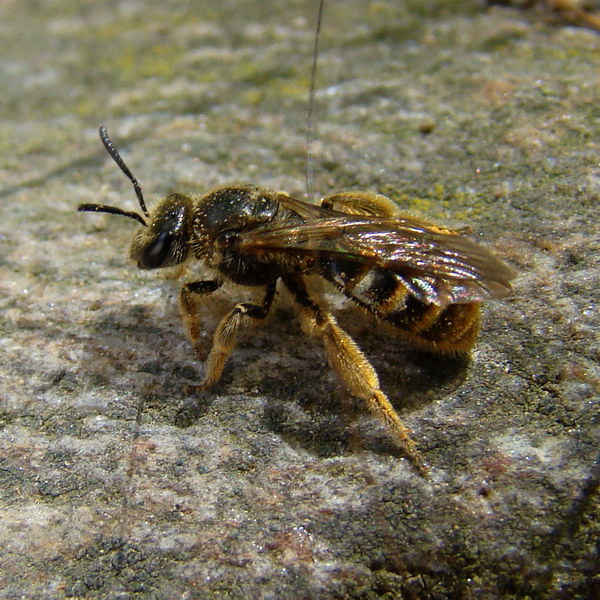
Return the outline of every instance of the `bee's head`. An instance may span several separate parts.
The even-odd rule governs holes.
[[[191,236],[192,220],[192,202],[189,197],[179,194],[171,194],[162,199],[150,217],[148,225],[137,233],[130,247],[130,259],[141,269],[153,269],[178,265],[187,259],[189,247],[188,242]]]
[[[138,221],[144,228],[139,231],[132,243],[129,256],[140,269],[153,269],[177,265],[185,261],[188,254],[188,241],[191,237],[192,219],[192,202],[189,197],[179,194],[172,194],[162,199],[151,215],[147,210],[140,184],[131,172],[109,138],[106,128],[102,126],[99,130],[101,140],[109,154],[132,183],[143,215],[108,205],[92,203],[78,205],[78,211],[91,212],[102,212],[124,216]]]

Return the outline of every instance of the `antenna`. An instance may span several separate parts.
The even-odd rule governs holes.
[[[143,196],[141,186],[136,178],[134,177],[112,142],[105,127],[101,126],[99,130],[100,137],[103,144],[110,155],[122,171],[132,183],[140,206],[145,216],[150,218]],[[124,216],[137,221],[144,226],[148,225],[142,216],[135,212],[104,204],[90,203],[82,203],[76,209],[81,212],[101,212]]]
[[[306,195],[308,203],[313,201],[313,174],[314,170],[313,149],[314,136],[316,127],[314,117],[315,93],[315,86],[317,70],[321,26],[324,7],[324,0],[320,0],[319,5],[316,29],[313,49],[308,109],[306,141],[307,148],[306,169]]]
[[[132,183],[140,206],[146,218],[150,216],[144,200],[141,186],[138,181],[133,175],[111,141],[105,126],[100,126],[99,130],[99,134],[102,142],[111,157]]]
[[[83,203],[78,205],[77,210],[81,212],[101,212],[124,216],[136,220],[144,226],[148,226],[144,220],[141,215],[132,211],[126,211],[117,207],[103,204],[89,203]]]

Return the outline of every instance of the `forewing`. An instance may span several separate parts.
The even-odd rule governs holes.
[[[508,296],[512,291],[509,281],[514,277],[514,272],[484,247],[462,236],[409,217],[389,218],[354,216],[324,209],[295,200],[293,207],[285,196],[287,205],[308,220],[291,226],[270,224],[254,229],[241,235],[241,248],[245,253],[256,254],[273,251],[297,254],[314,254],[320,260],[342,260],[377,266],[393,272],[416,298],[424,302],[445,305],[453,303],[463,303]]]

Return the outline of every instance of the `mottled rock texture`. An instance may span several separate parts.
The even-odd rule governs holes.
[[[189,393],[204,371],[184,336],[176,306],[177,284],[128,264],[128,246],[136,224],[120,217],[75,213],[78,202],[107,202],[133,210],[134,191],[98,142],[96,127],[105,123],[151,201],[172,190],[198,194],[226,181],[251,182],[303,196],[306,117],[316,5],[313,1],[22,1],[0,5],[0,598],[363,598],[589,598],[598,585],[598,404],[599,360],[600,36],[590,30],[540,21],[538,12],[448,0],[330,1],[325,11],[317,85],[314,193],[368,189],[389,195],[411,213],[454,227],[466,227],[518,269],[514,298],[486,305],[480,339],[470,361],[435,359],[381,333],[333,295],[327,297],[380,373],[382,383],[432,468],[429,480],[418,476],[359,402],[347,396],[328,368],[321,348],[303,336],[284,293],[266,327],[246,332],[220,383],[210,395]],[[248,292],[229,288],[207,303],[204,318],[207,349],[217,318]]]

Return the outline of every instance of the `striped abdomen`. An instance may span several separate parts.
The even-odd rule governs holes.
[[[448,305],[444,307],[424,303],[412,296],[397,275],[388,270],[349,261],[325,260],[321,266],[323,276],[332,283],[349,298],[382,320],[391,324],[405,337],[417,345],[427,350],[445,353],[460,353],[469,350],[475,342],[479,327],[480,302]]]

